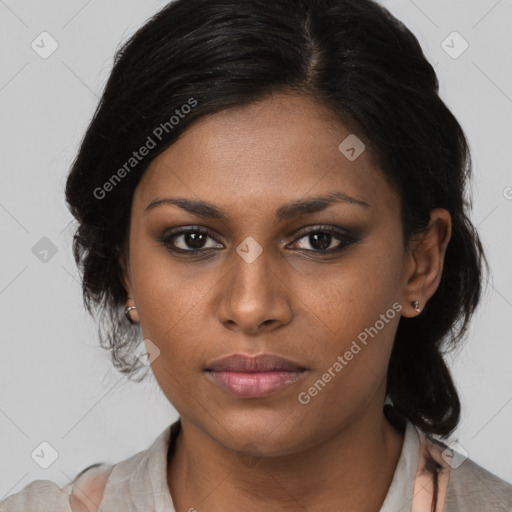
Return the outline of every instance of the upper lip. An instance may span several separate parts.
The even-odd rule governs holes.
[[[278,356],[270,354],[249,355],[241,354],[232,354],[215,360],[205,369],[208,371],[224,371],[247,372],[289,371],[301,371],[307,369],[302,366],[288,359]]]

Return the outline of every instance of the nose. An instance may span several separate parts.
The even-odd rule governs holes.
[[[242,331],[248,334],[267,333],[291,322],[293,314],[289,300],[290,290],[284,275],[279,275],[276,268],[272,269],[264,251],[255,261],[249,263],[235,253],[230,264],[230,270],[221,281],[222,284],[219,289],[219,304],[217,311],[219,321],[227,328],[234,331]]]

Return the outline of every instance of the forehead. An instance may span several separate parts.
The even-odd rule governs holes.
[[[280,204],[284,201],[339,191],[373,205],[396,198],[380,170],[373,165],[368,151],[364,151],[353,161],[339,147],[345,140],[352,141],[354,136],[347,127],[335,120],[330,111],[307,96],[276,94],[252,104],[228,109],[200,118],[183,133],[179,139],[149,165],[135,192],[134,201],[140,209],[157,197],[168,195],[213,200],[227,210],[262,208],[261,204]]]

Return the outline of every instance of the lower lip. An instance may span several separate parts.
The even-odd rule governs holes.
[[[256,398],[266,396],[295,382],[306,372],[302,371],[282,371],[254,372],[250,373],[246,372],[220,371],[209,371],[208,374],[219,384],[225,389],[238,397],[245,398]]]

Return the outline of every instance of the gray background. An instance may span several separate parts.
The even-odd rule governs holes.
[[[0,312],[3,330],[2,354],[0,364],[0,500],[36,479],[50,479],[62,487],[79,471],[94,462],[118,462],[146,448],[177,415],[153,380],[138,385],[129,382],[112,368],[107,354],[97,346],[95,325],[82,306],[79,279],[71,253],[72,223],[64,201],[65,178],[107,78],[117,46],[166,2],[134,0],[51,0],[0,0],[0,136],[0,219],[2,247],[0,273]],[[512,0],[426,0],[395,0],[381,2],[414,32],[441,79],[441,95],[464,127],[472,148],[475,172],[472,219],[479,231],[491,264],[493,276],[464,347],[450,358],[463,405],[462,423],[453,437],[468,451],[470,458],[507,481],[512,482],[511,446],[512,406],[511,344],[512,288],[510,221],[512,217],[512,178],[509,161],[512,112]],[[30,456],[43,440],[49,443],[60,455],[48,469],[41,469]],[[43,31],[48,31],[60,46],[45,60],[30,47]],[[469,48],[456,59],[446,53],[441,44],[455,30],[469,43]],[[447,39],[454,53],[462,48],[460,39]]]

